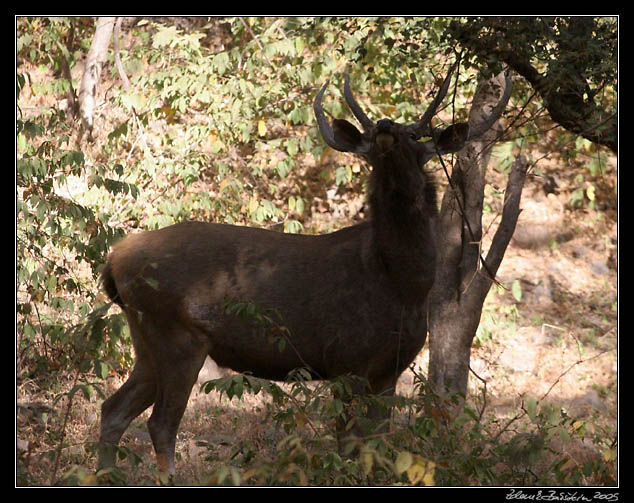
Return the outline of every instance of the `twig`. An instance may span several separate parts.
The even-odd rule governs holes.
[[[61,428],[60,439],[56,451],[55,463],[51,475],[50,482],[51,486],[54,486],[57,476],[63,443],[65,438],[66,428],[70,416],[70,412],[74,396],[72,394],[69,398],[65,414],[63,423]],[[76,386],[79,379],[80,372],[79,368],[77,368],[74,381],[71,390]]]
[[[544,333],[544,328],[546,327],[554,329],[554,330],[565,331],[565,329],[564,328],[549,324],[545,323],[543,323],[541,327],[541,334],[543,337]]]
[[[264,48],[257,37],[246,22],[243,17],[238,17],[245,28],[249,33],[258,46],[264,57],[271,68],[275,69],[274,65],[271,62],[265,52]]]
[[[44,353],[47,359],[48,359],[48,353],[47,349],[48,345],[44,333],[41,319],[38,307],[37,308],[37,303],[33,303],[35,310],[39,326],[40,331],[40,335],[42,339],[44,349]]]
[[[552,384],[543,396],[537,400],[537,405],[541,402],[549,395],[552,390],[560,381],[560,380],[576,366],[587,362],[597,358],[609,352],[614,351],[613,349],[601,351],[601,352],[588,358],[579,360],[570,365],[567,369],[562,372]],[[494,444],[500,436],[505,432],[506,432],[511,424],[521,418],[528,414],[526,410],[525,411],[523,400],[521,407],[522,411],[509,420],[506,424],[495,436],[492,440]]]
[[[577,361],[572,364],[565,370],[560,374],[547,391],[538,401],[539,403],[543,400],[549,395],[552,390],[559,382],[562,378],[576,366],[580,364],[585,363],[592,360],[597,358],[609,352],[614,351],[614,349],[610,349],[608,350],[604,350],[597,354],[585,359],[581,359]]]
[[[470,366],[469,369],[472,374],[479,380],[483,383],[484,387],[483,388],[482,394],[483,398],[483,405],[478,417],[478,422],[480,422],[482,418],[487,405],[487,381],[478,375]]]
[[[120,27],[122,18],[118,17],[115,23],[113,36],[114,56],[117,70],[122,81],[124,90],[128,92],[131,86],[126,74],[120,57],[119,44]],[[134,105],[131,105],[131,107],[136,124],[139,130],[139,135],[144,147],[145,152],[148,153],[153,164],[155,164],[149,149],[145,136],[144,129]]]
[[[503,433],[507,431],[511,424],[527,414],[525,410],[523,404],[523,400],[521,406],[522,412],[521,412],[517,414],[507,422],[505,426],[498,432],[492,440],[491,443],[495,444],[499,438]]]

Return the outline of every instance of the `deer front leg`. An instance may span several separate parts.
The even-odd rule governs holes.
[[[352,377],[350,381],[340,382],[334,389],[334,396],[343,402],[344,410],[336,417],[336,434],[340,453],[350,452],[349,442],[357,443],[370,435],[389,431],[389,421],[391,409],[380,401],[382,397],[394,395],[396,381],[392,378],[378,382],[370,383],[360,378]]]

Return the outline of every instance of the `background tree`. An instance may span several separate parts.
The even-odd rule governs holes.
[[[541,97],[552,119],[566,129],[617,152],[616,77],[616,42],[615,19],[575,18],[493,18],[454,20],[449,25],[447,33],[484,67],[485,74],[503,63],[523,77]],[[458,155],[443,202],[440,253],[442,259],[430,306],[430,383],[439,392],[466,393],[471,343],[476,332],[483,303],[513,232],[518,214],[511,201],[520,197],[527,166],[521,166],[523,161],[518,157],[510,172],[506,191],[503,216],[486,258],[481,255],[482,237],[482,215],[486,169],[489,162],[493,138],[479,143],[475,152],[464,152]],[[474,109],[479,100],[484,100],[491,82],[481,82],[474,98]]]
[[[92,41],[90,49],[86,57],[85,66],[81,83],[79,90],[79,107],[82,124],[82,130],[88,131],[88,138],[92,137],[94,109],[96,105],[96,96],[101,77],[102,67],[105,61],[113,32],[115,21],[115,17],[102,17],[98,19],[94,37]]]
[[[606,146],[616,153],[618,140],[617,91],[618,21],[617,17],[537,17],[473,18],[451,21],[447,34],[457,43],[469,50],[482,65],[503,62],[524,78],[540,96],[553,121],[570,131],[598,144]]]
[[[437,393],[460,393],[465,395],[467,391],[471,345],[479,323],[483,305],[514,231],[520,209],[520,200],[528,165],[524,156],[519,155],[511,166],[505,192],[502,217],[486,256],[482,253],[484,201],[487,169],[498,133],[494,129],[458,153],[441,205],[438,238],[439,261],[435,284],[429,297],[430,347],[429,380],[432,387]],[[490,79],[482,79],[476,91],[469,119],[470,127],[477,127],[483,120],[483,111],[495,106],[499,98],[512,83],[501,74]]]

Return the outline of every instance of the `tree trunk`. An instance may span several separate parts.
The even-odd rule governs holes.
[[[100,17],[98,19],[95,34],[89,52],[86,58],[86,62],[79,93],[79,104],[82,127],[79,137],[80,139],[84,130],[88,131],[89,137],[89,141],[92,137],[92,131],[94,123],[94,114],[97,90],[100,79],[103,61],[105,61],[111,36],[113,31],[115,21],[116,17]]]
[[[459,393],[466,397],[469,372],[471,344],[479,323],[483,304],[514,230],[519,212],[519,204],[526,173],[526,159],[520,155],[513,165],[507,184],[502,218],[485,260],[481,255],[482,219],[486,170],[494,143],[499,133],[499,123],[476,141],[472,142],[457,154],[457,159],[452,171],[449,184],[443,197],[438,226],[438,257],[436,279],[429,297],[430,301],[429,315],[430,345],[429,382],[434,392],[440,395]],[[493,106],[497,104],[505,86],[505,77],[501,74],[487,81],[480,81],[470,113],[469,123],[471,127],[476,127]],[[454,412],[461,410],[463,403],[461,399]]]

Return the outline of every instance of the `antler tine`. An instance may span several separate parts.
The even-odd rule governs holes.
[[[346,73],[344,81],[344,95],[346,102],[356,118],[362,126],[365,131],[369,130],[374,126],[374,122],[365,114],[356,100],[353,95],[350,86],[349,77]]]
[[[336,150],[346,152],[348,149],[336,140],[332,127],[325,115],[321,102],[326,89],[330,81],[326,81],[326,82],[318,93],[314,101],[313,107],[318,126],[324,140],[329,146]]]
[[[329,79],[322,87],[315,98],[313,106],[316,119],[322,136],[328,145],[334,148],[333,144],[336,144],[333,131],[326,117],[321,104],[322,98],[329,83]]]
[[[457,60],[450,69],[439,91],[419,121],[411,125],[418,139],[423,136],[431,136],[432,134],[431,120],[435,114],[440,104],[447,94],[451,80],[452,74],[459,62],[459,60]]]
[[[511,95],[513,87],[513,83],[508,69],[505,73],[505,86],[503,95],[498,104],[493,109],[489,115],[482,112],[483,121],[475,128],[471,127],[467,141],[476,137],[480,136],[490,129],[493,125],[500,117],[507,105]]]

